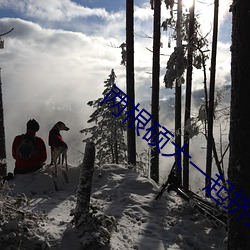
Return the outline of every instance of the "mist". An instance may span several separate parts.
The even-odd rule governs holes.
[[[88,15],[83,14],[82,9],[78,9],[79,13],[55,16],[55,18],[44,15],[38,16],[42,12],[29,13],[21,8],[23,18],[0,18],[0,25],[1,31],[5,31],[14,27],[14,31],[4,37],[5,47],[0,53],[0,61],[3,97],[8,172],[14,169],[14,162],[11,155],[12,141],[17,134],[25,133],[27,120],[36,119],[41,125],[37,135],[44,139],[47,147],[48,157],[47,164],[50,160],[48,144],[48,135],[49,131],[57,121],[63,121],[71,129],[66,132],[62,130],[62,135],[69,147],[69,164],[76,165],[81,161],[84,145],[82,141],[85,135],[78,133],[81,129],[91,126],[87,121],[94,110],[88,106],[87,102],[101,97],[104,89],[104,83],[113,68],[117,76],[116,83],[120,89],[125,90],[126,82],[126,68],[120,64],[121,58],[121,51],[118,46],[125,41],[125,10],[120,10],[111,14],[102,10],[98,12],[99,19],[91,19],[91,23],[86,18],[94,14],[90,11]],[[147,49],[152,49],[152,39],[145,37],[152,34],[152,12],[149,3],[145,3],[135,7],[135,63],[136,103],[147,102],[147,110],[150,114],[152,57],[152,52]],[[217,86],[222,87],[226,84],[230,84],[230,59],[229,42],[224,40],[218,44],[218,57]],[[163,79],[168,57],[161,56],[161,81],[160,100],[171,100],[174,96],[174,90],[165,89]],[[172,106],[168,104],[162,107],[161,120],[161,125],[173,131],[174,110]],[[203,79],[202,72],[196,71],[193,76],[194,80],[193,90],[199,91],[203,89]],[[160,158],[162,174],[163,181],[172,163],[172,159],[166,158]],[[162,38],[163,46],[160,51],[166,55],[170,54],[174,46],[170,48],[166,46],[168,38],[163,34]],[[148,147],[146,143],[137,137],[138,152]],[[221,27],[228,28],[223,21],[228,19],[228,15],[223,12],[220,19]],[[204,163],[203,154],[197,154],[196,148],[194,154]],[[196,112],[199,104],[194,100],[193,112]],[[0,7],[6,4],[11,8],[11,3],[5,2]],[[200,149],[200,145],[195,143],[196,147]],[[65,8],[69,12],[73,8]],[[45,13],[47,7],[43,6]],[[60,23],[56,18],[60,17]],[[222,18],[226,15],[227,19]]]

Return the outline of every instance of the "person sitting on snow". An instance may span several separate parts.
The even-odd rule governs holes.
[[[14,174],[25,174],[31,172],[36,171],[43,167],[45,160],[46,162],[47,156],[46,147],[44,142],[42,138],[36,136],[36,132],[38,131],[40,127],[37,121],[32,119],[27,122],[27,127],[26,134],[16,136],[13,142],[12,147],[12,155],[15,160]]]

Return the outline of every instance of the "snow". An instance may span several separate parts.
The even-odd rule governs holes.
[[[109,164],[101,167],[96,167],[94,172],[92,188],[91,204],[95,207],[102,213],[106,215],[115,217],[116,221],[116,226],[111,235],[110,244],[98,249],[113,250],[133,249],[146,250],[175,250],[180,249],[184,250],[205,249],[226,249],[226,245],[223,242],[226,236],[225,228],[214,229],[211,224],[202,217],[191,210],[187,202],[184,201],[174,193],[169,193],[165,192],[160,200],[154,200],[160,189],[153,182],[146,178],[140,176],[140,174],[118,165]],[[34,234],[41,238],[46,239],[50,246],[43,249],[67,250],[71,249],[76,250],[82,250],[81,245],[71,221],[74,218],[70,215],[76,204],[76,191],[78,183],[80,170],[80,166],[76,167],[71,167],[68,173],[69,179],[69,184],[65,183],[62,173],[59,168],[58,176],[56,179],[59,191],[55,191],[53,180],[50,169],[40,172],[23,175],[19,175],[13,180],[9,181],[9,186],[14,186],[13,195],[23,193],[30,198],[29,203],[29,210],[36,211],[41,211],[48,215],[48,219],[39,224],[40,231],[32,228]],[[0,242],[0,249],[7,250],[7,248],[2,248]]]

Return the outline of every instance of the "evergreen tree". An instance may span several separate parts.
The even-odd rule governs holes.
[[[113,105],[113,101],[109,102],[104,102],[102,105],[100,104],[106,95],[108,95],[112,88],[115,83],[116,76],[114,70],[112,69],[108,79],[104,83],[105,89],[102,94],[103,98],[98,99],[94,101],[90,101],[86,104],[96,109],[90,116],[88,123],[95,123],[95,125],[89,128],[83,129],[79,132],[87,134],[91,134],[91,136],[83,140],[85,142],[94,142],[96,146],[96,156],[97,164],[101,165],[105,163],[120,163],[125,162],[127,149],[126,145],[124,141],[124,133],[126,130],[126,124],[122,122],[125,120],[124,114],[121,114],[117,117],[112,114],[112,112],[117,114],[117,107],[110,107]],[[115,95],[112,93],[109,98],[111,98]],[[114,103],[117,103],[116,98]],[[120,107],[123,104],[119,104]]]

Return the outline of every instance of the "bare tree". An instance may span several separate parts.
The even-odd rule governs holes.
[[[179,79],[176,79],[175,83],[175,142],[178,147],[181,148],[181,116],[182,118],[181,111],[181,102],[182,88],[181,83]],[[177,15],[176,30],[177,38],[176,42],[177,48],[181,47],[182,45],[182,37],[181,33],[182,27],[182,0],[178,0],[177,11]],[[182,172],[176,165],[176,169],[177,175],[180,180],[182,180]],[[175,153],[179,152],[178,151],[177,147],[175,147]],[[177,162],[178,153],[177,155],[176,153],[175,160]],[[181,161],[181,155],[180,157],[180,163]]]
[[[7,169],[6,154],[5,136],[4,118],[3,102],[2,95],[2,87],[1,72],[1,68],[0,71],[0,176],[5,177],[7,173]]]
[[[195,5],[195,0],[193,0],[193,3],[189,10],[190,13],[189,18],[188,42],[188,49],[187,60],[188,66],[187,64],[186,85],[186,90],[185,111],[185,127],[189,127],[190,120],[191,104],[192,83],[193,63],[193,49],[194,51],[193,43],[194,33],[195,17],[194,13]],[[189,158],[188,156],[184,154],[183,159],[183,184],[186,189],[189,189]],[[184,150],[188,155],[189,153],[189,139],[190,137],[189,132],[186,128],[184,131],[184,142],[186,146]]]
[[[126,88],[127,94],[133,101],[132,105],[128,105],[128,112],[135,114],[135,111],[133,111],[133,106],[135,106],[134,73],[134,1],[132,0],[126,0]],[[128,164],[135,165],[136,165],[136,140],[135,129],[131,128],[127,128],[127,136],[128,158]],[[128,124],[132,123],[134,118],[134,115],[130,115],[128,119]]]
[[[156,121],[159,125],[159,88],[160,82],[159,84],[160,70],[160,34],[161,6],[161,1],[154,1],[154,23],[153,46],[153,56],[152,89],[152,101],[151,106],[152,122],[152,126],[154,126]],[[156,146],[154,146],[151,150],[151,160],[150,175],[153,180],[157,183],[159,182],[159,155],[158,150]],[[153,130],[151,140],[152,143],[155,143],[156,141],[152,142],[155,138],[153,137],[154,132],[156,135],[159,133],[159,127],[157,126],[155,127],[156,133]]]
[[[4,117],[3,103],[2,92],[2,88],[1,71],[1,67],[0,70],[0,176],[6,176],[7,172],[7,168],[6,151],[5,136]],[[7,35],[8,34],[14,30],[14,28],[13,28],[7,32],[0,34],[0,50],[4,48],[4,42],[1,38],[1,36]]]
[[[207,148],[206,169],[206,174],[211,177],[212,167],[212,153],[214,144],[213,131],[214,108],[214,100],[215,84],[216,66],[217,48],[218,26],[218,20],[219,4],[219,0],[215,0],[214,3],[214,12],[213,31],[212,46],[211,59],[210,80],[209,94],[208,117],[207,122],[208,120],[208,125],[207,144]],[[210,179],[206,178],[206,186],[210,183]]]

